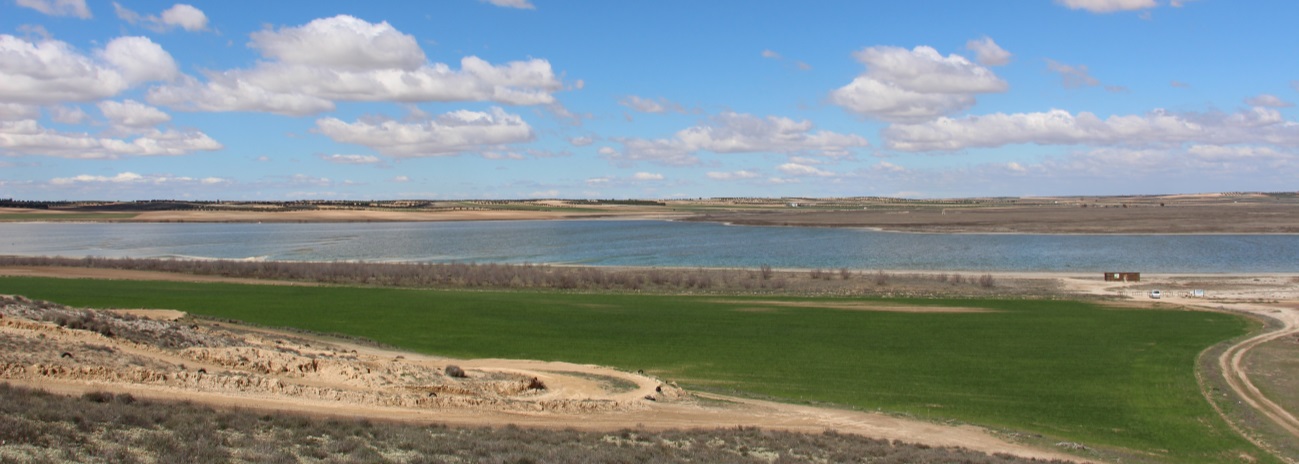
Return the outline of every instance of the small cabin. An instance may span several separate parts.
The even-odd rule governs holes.
[[[1104,281],[1123,282],[1140,282],[1140,272],[1108,272],[1104,274]]]

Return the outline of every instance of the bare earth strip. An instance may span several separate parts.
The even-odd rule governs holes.
[[[897,312],[910,313],[986,313],[995,311],[983,308],[934,306],[894,305],[882,304],[874,302],[847,303],[806,302],[763,300],[724,300],[712,300],[724,304],[748,304],[760,306],[802,308],[815,308],[857,311]],[[762,308],[752,308],[752,310],[759,310]]]

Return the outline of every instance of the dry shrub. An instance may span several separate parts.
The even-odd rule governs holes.
[[[447,376],[454,378],[466,378],[468,377],[466,373],[463,369],[456,365],[449,365],[445,367],[444,371]]]

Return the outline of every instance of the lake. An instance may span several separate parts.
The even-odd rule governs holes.
[[[368,261],[538,263],[613,266],[708,267],[846,268],[859,269],[980,271],[1116,271],[1212,273],[1299,272],[1299,235],[1050,235],[893,233],[860,229],[734,226],[710,223],[633,220],[578,220],[570,221],[503,221],[487,222],[227,224],[172,223],[0,223],[0,254],[33,256],[171,258],[313,261],[356,260]]]

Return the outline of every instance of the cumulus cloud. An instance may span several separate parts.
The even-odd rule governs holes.
[[[38,106],[15,103],[10,103],[0,102],[0,121],[6,121],[26,119],[34,119],[38,118],[40,114],[40,110]]]
[[[833,177],[837,174],[816,167],[795,163],[785,163],[776,168],[787,175],[804,177],[808,176],[819,177]]]
[[[728,112],[713,117],[704,123],[679,131],[671,139],[645,139],[631,138],[615,139],[623,144],[624,150],[620,152],[608,147],[602,148],[601,153],[605,158],[622,165],[642,161],[671,165],[693,165],[699,162],[696,152],[705,151],[720,153],[777,153],[790,155],[807,154],[835,157],[850,155],[852,149],[869,145],[868,141],[860,136],[826,131],[813,131],[812,122],[772,116],[764,118],[747,114]]]
[[[56,122],[67,124],[80,124],[86,121],[90,117],[79,107],[58,105],[46,108],[50,118]],[[34,119],[35,115],[30,118]]]
[[[207,29],[208,19],[203,11],[191,5],[185,4],[176,4],[159,15],[142,15],[123,6],[117,2],[113,2],[115,13],[119,18],[132,24],[143,24],[150,29],[161,32],[179,27],[188,31],[202,31]]]
[[[684,108],[680,105],[663,98],[653,99],[648,99],[633,95],[630,95],[619,101],[620,104],[639,112],[650,113],[665,113],[669,112],[684,113]]]
[[[126,100],[122,102],[106,101],[99,102],[97,105],[103,115],[115,126],[137,129],[154,126],[171,121],[171,116],[156,108],[131,100]]]
[[[747,170],[738,170],[740,171],[722,172],[715,172],[711,171],[706,173],[707,177],[711,179],[727,181],[732,180],[737,180],[754,179],[760,177],[759,173]]]
[[[72,177],[51,179],[50,184],[58,186],[65,186],[81,184],[143,184],[162,185],[167,184],[174,185],[178,184],[199,185],[215,185],[231,183],[229,179],[214,177],[195,178],[191,177],[167,175],[143,175],[128,171],[112,176],[79,175]]]
[[[340,15],[334,17],[317,19],[299,27],[285,27],[278,30],[264,30],[251,34],[250,46],[261,51],[262,55],[284,64],[314,66],[336,69],[360,70],[383,69],[415,70],[426,62],[425,55],[414,37],[400,32],[386,22],[375,24],[347,15]]]
[[[17,0],[16,3],[19,6],[33,9],[47,15],[54,16],[72,16],[84,19],[90,19],[92,15],[84,0]]]
[[[574,146],[580,147],[585,146],[589,146],[595,142],[595,138],[591,136],[578,136],[576,137],[572,137],[568,139],[570,143]]]
[[[976,102],[975,95],[982,93],[1004,92],[1008,85],[987,68],[955,54],[944,57],[931,47],[919,46],[911,50],[897,47],[880,46],[863,49],[854,56],[869,69],[847,85],[831,92],[829,101],[850,111],[867,117],[896,122],[920,122],[967,109]]]
[[[479,0],[500,7],[534,10],[535,6],[528,0]]]
[[[113,96],[133,86],[144,82],[170,79],[178,73],[174,59],[158,45],[146,37],[122,37],[112,40],[102,49],[95,52],[93,58],[77,51],[65,42],[49,39],[33,42],[10,35],[0,35],[0,84],[0,101],[31,104],[52,104],[73,101],[91,101]]]
[[[981,38],[968,41],[965,47],[976,54],[976,60],[981,64],[987,66],[1002,66],[1008,64],[1011,60],[1012,54],[1000,47],[992,38],[986,36]]]
[[[152,103],[193,111],[259,111],[293,115],[306,115],[332,110],[336,101],[391,101],[411,103],[435,101],[489,101],[514,105],[548,105],[556,103],[552,94],[563,87],[546,60],[532,59],[495,65],[474,56],[463,57],[458,71],[443,63],[428,63],[413,37],[398,31],[386,22],[376,24],[345,15],[315,20],[301,27],[288,27],[254,33],[250,45],[268,59],[251,68],[206,73],[206,83],[191,77],[174,84],[151,88],[147,99]]]
[[[0,154],[48,156],[79,159],[115,159],[127,156],[171,156],[182,155],[198,151],[211,151],[223,148],[221,144],[200,131],[179,131],[170,129],[163,131],[155,129],[140,132],[138,136],[127,139],[98,137],[82,133],[65,133],[42,127],[36,120],[0,121]]]
[[[1085,10],[1094,13],[1107,13],[1155,8],[1157,4],[1155,0],[1056,0],[1056,3],[1074,10]]]
[[[1235,113],[1180,113],[1158,110],[1142,115],[1116,115],[1103,119],[1087,111],[1075,114],[1062,110],[1035,113],[997,114],[959,118],[942,118],[922,124],[889,126],[883,132],[887,147],[907,151],[946,151],[1030,143],[1046,145],[1089,145],[1168,146],[1189,143],[1212,144],[1256,143],[1299,146],[1299,124],[1284,120],[1275,109],[1256,107]]]
[[[1245,99],[1246,104],[1251,106],[1262,107],[1281,108],[1294,106],[1294,104],[1284,100],[1274,95],[1265,93]]]
[[[393,121],[359,121],[350,123],[334,118],[317,119],[316,131],[338,142],[366,146],[380,153],[397,158],[447,156],[468,152],[482,152],[498,146],[530,141],[535,137],[532,129],[521,117],[506,112],[500,108],[495,107],[486,112],[478,112],[462,110],[444,114],[427,121],[408,123]]]
[[[382,161],[379,157],[371,155],[345,154],[334,154],[330,155],[318,155],[321,159],[331,163],[342,164],[360,165],[367,164],[380,164]]]
[[[636,172],[632,177],[633,180],[642,181],[657,181],[664,180],[664,176],[658,173],[640,172]]]

